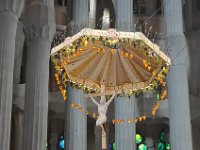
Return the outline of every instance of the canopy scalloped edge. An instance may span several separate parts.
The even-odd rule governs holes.
[[[165,61],[167,69],[171,64],[171,59],[167,56],[166,56],[164,52],[161,51],[159,46],[156,44],[151,42],[143,33],[139,32],[118,32],[118,31],[114,29],[104,30],[97,30],[85,28],[75,35],[71,37],[66,38],[64,42],[60,44],[53,48],[52,47],[51,56],[53,56],[58,52],[64,48],[68,46],[71,46],[71,44],[83,36],[91,36],[108,37],[113,39],[124,38],[143,41],[146,45],[150,47],[152,51],[154,51],[161,59]],[[152,83],[152,82],[155,78],[157,81],[157,77],[152,76],[148,81],[141,82],[137,83],[125,83],[122,85],[118,86],[106,87],[106,91],[107,95],[109,93],[111,94],[118,90],[118,93],[125,93],[134,91],[141,90],[149,88]],[[100,92],[100,85],[90,80],[77,77],[70,74],[67,67],[65,66],[64,66],[67,77],[70,82],[80,84],[78,85],[83,85],[88,88],[90,89],[94,89],[96,92]],[[162,71],[161,66],[157,67],[160,69],[157,69],[161,71],[157,72],[158,75]]]
[[[103,30],[97,30],[86,28],[84,28],[78,33],[71,37],[66,38],[64,42],[58,45],[52,49],[51,54],[52,55],[53,55],[58,51],[62,49],[64,47],[69,45],[79,38],[84,35],[99,36],[104,36],[114,38],[128,38],[137,40],[141,40],[145,42],[151,49],[165,61],[170,65],[171,65],[171,59],[167,56],[166,56],[164,52],[162,52],[157,44],[153,43],[147,38],[146,38],[144,34],[140,32],[120,32],[115,29]]]

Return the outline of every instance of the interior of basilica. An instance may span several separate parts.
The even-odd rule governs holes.
[[[200,54],[198,50],[200,46],[200,0],[195,0],[0,0],[0,150],[199,150],[200,144]],[[69,77],[65,81],[64,74],[72,68],[72,74],[81,77],[95,77],[101,84],[108,71],[111,75],[107,78],[112,81],[118,79],[120,83],[130,79],[131,70],[137,74],[134,80],[146,79],[146,74],[157,64],[152,60],[152,68],[147,65],[144,56],[148,55],[136,51],[133,55],[126,53],[119,53],[120,61],[115,63],[117,68],[126,68],[117,71],[117,75],[113,76],[112,63],[116,60],[112,57],[113,49],[119,49],[118,40],[114,39],[111,44],[104,42],[110,38],[92,38],[91,34],[105,33],[109,36],[109,34],[118,34],[126,36],[130,33],[134,33],[134,38],[140,37],[141,33],[145,36],[146,42],[153,43],[159,46],[162,56],[171,63],[165,79],[160,79],[157,89],[142,88],[138,91],[132,91],[123,95],[124,91],[113,90],[113,94],[99,95],[93,98],[89,86],[81,84]],[[61,53],[57,53],[57,48],[63,50],[64,44],[71,40],[69,36],[79,41],[69,44],[74,51],[80,49],[88,44],[92,50],[99,46],[108,47],[110,53],[104,58],[112,58],[103,64],[104,52],[97,48],[96,49],[103,58],[93,55],[95,50],[87,53],[79,54],[79,51],[73,53],[73,57],[66,57],[66,62],[70,68],[64,67],[65,72],[57,65],[57,59],[64,59]],[[148,70],[139,72],[136,65],[136,70],[124,59],[128,57],[136,61],[143,59],[138,67],[145,66]],[[105,98],[105,116],[103,124],[97,122],[101,115],[100,105],[103,98]],[[123,50],[129,52],[131,48],[124,45]],[[77,38],[78,34],[90,35]],[[107,63],[111,63],[110,71]],[[80,60],[78,56],[84,55]],[[161,83],[165,89],[160,88]],[[133,44],[133,49],[138,47]],[[89,55],[91,59],[86,59]],[[148,56],[147,61],[151,60]],[[165,69],[162,65],[161,70]]]

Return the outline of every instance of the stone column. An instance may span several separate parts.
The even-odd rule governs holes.
[[[122,124],[116,124],[115,127],[115,138],[116,146],[117,150],[126,150],[124,149],[131,150],[135,150],[135,129],[135,123],[131,121],[131,123],[128,123],[127,120],[129,119],[134,120],[135,117],[134,112],[135,111],[134,107],[135,101],[135,97],[133,96],[129,97],[117,97],[115,100],[115,119],[122,119],[126,120],[126,122]]]
[[[133,122],[132,121],[129,125],[126,121],[126,123],[120,124],[116,124],[115,127],[115,138],[116,146],[117,150],[135,150],[135,123]],[[121,31],[132,31],[133,29],[133,1],[131,0],[123,0],[125,1],[120,0],[116,0],[116,8],[117,28],[118,29]],[[115,118],[118,119],[123,119],[127,120],[129,119],[134,120],[135,116],[135,111],[134,107],[135,103],[135,99],[134,96],[129,97],[119,97],[115,98]]]
[[[88,27],[89,19],[88,0],[73,0],[73,4],[72,17],[72,21],[68,24],[67,28],[68,36],[72,36],[78,32],[82,29],[86,27]],[[69,4],[71,5],[71,1]]]
[[[16,4],[16,1],[12,0],[0,0],[0,149],[3,150],[9,150],[10,148],[10,137],[11,119],[12,103],[13,73],[14,67],[15,47],[15,42],[18,19],[20,17],[23,6],[24,0],[19,0]]]
[[[87,104],[86,100],[85,95],[82,90],[78,90],[70,86],[68,87],[67,88],[67,94],[66,111],[66,115],[67,115],[66,119],[65,135],[66,143],[65,150],[87,150],[87,116],[85,112],[86,112],[87,108]],[[82,111],[79,110],[74,107],[71,106],[71,102],[72,102],[76,105],[78,105],[82,107]]]
[[[16,48],[15,55],[14,72],[14,84],[19,84],[20,82],[20,76],[21,70],[22,58],[23,50],[24,46],[25,36],[23,29],[23,24],[20,22],[18,22],[17,30],[16,41],[16,45],[15,43]]]
[[[95,126],[94,128],[95,132],[95,150],[102,150],[102,132],[101,128]]]
[[[86,27],[87,25],[88,27],[89,15],[88,4],[89,4],[88,0],[73,0],[73,20],[76,25],[77,25],[79,30],[82,28]]]
[[[121,31],[133,31],[133,0],[116,0],[116,25],[117,29],[119,29]]]
[[[182,7],[183,9],[182,1],[184,0],[172,0],[174,1],[170,0],[165,0],[164,2],[164,6],[166,22],[167,30],[168,34],[171,33],[177,33],[182,34],[183,32],[183,20]]]
[[[165,0],[165,14],[167,27],[168,37],[168,44],[170,45],[172,64],[168,77],[168,90],[169,108],[170,130],[171,149],[176,150],[192,150],[191,124],[190,115],[189,93],[188,84],[187,67],[188,61],[188,52],[187,45],[185,37],[183,33],[183,27],[182,4],[182,0],[171,0],[169,1]]]
[[[86,150],[87,148],[87,117],[84,112],[87,108],[87,103],[85,97],[85,95],[82,90],[78,90],[73,88],[69,86],[68,88],[67,86],[67,101],[74,102],[72,103],[78,104],[82,107],[83,111],[81,113],[80,111],[76,109],[71,107],[70,103],[66,103],[67,108],[66,109],[66,119],[65,135],[66,145],[65,150]],[[88,0],[73,0],[73,12],[72,16],[73,24],[72,28],[73,34],[77,33],[79,31],[83,28],[87,26],[88,26],[89,15],[88,6]]]
[[[46,149],[47,137],[47,125],[48,103],[48,92],[49,70],[49,63],[51,44],[53,37],[55,33],[55,12],[53,4],[53,0],[45,1],[41,1],[33,0],[29,2],[25,11],[24,18],[27,32],[27,53],[26,76],[26,84],[24,118],[24,126],[23,143],[22,150],[42,150]]]
[[[89,20],[89,27],[91,28],[95,28],[96,14],[96,5],[97,1],[96,3],[97,0],[90,0],[90,7]]]

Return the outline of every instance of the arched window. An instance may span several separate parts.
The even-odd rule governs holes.
[[[110,26],[110,14],[109,9],[105,8],[103,14],[102,27],[102,29],[108,29]]]
[[[115,28],[115,23],[116,17],[114,5],[112,1],[113,0],[97,0],[97,4],[96,7],[97,5],[96,14],[96,28],[98,29],[102,29],[103,25],[103,24],[105,22],[106,23],[107,21],[106,16],[109,20],[110,28]],[[103,20],[104,19],[104,22],[103,23]]]

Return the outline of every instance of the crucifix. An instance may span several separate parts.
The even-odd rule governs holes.
[[[105,124],[107,120],[107,116],[106,116],[109,104],[111,103],[114,98],[116,94],[115,92],[110,99],[106,102],[105,85],[101,85],[101,96],[100,103],[98,103],[91,95],[90,97],[94,104],[96,104],[98,107],[98,118],[96,122],[96,126],[100,127],[102,130],[102,149],[106,149],[107,148],[106,137],[106,131],[104,127],[104,122]]]

